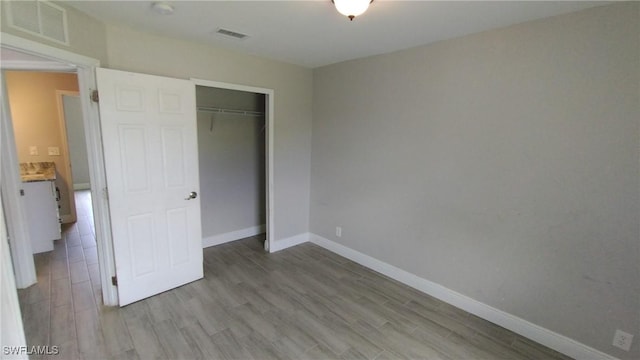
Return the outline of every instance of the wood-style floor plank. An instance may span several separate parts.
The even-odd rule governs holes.
[[[530,360],[537,359],[566,360],[565,356],[507,330],[424,294],[310,243],[303,244],[272,254],[263,251],[264,236],[258,236],[204,249],[204,266],[205,278],[121,308],[102,306],[99,274],[88,192],[77,192],[78,224],[64,227],[63,239],[55,242],[53,251],[35,256],[38,284],[18,292],[28,345],[57,345],[60,351],[59,359],[364,359],[372,360],[399,359],[501,359]]]

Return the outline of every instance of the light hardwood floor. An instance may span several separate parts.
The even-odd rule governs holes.
[[[19,292],[28,345],[58,345],[62,353],[52,359],[534,359],[567,359],[567,357],[392,280],[312,244],[304,244],[273,254],[266,254],[262,249],[263,237],[253,237],[203,250],[206,278],[122,308],[102,307],[95,241],[90,218],[87,214],[88,193],[78,193],[79,222],[66,228],[63,239],[57,242],[54,251],[36,256],[38,284]]]

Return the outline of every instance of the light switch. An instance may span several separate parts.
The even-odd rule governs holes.
[[[59,156],[60,154],[60,152],[59,147],[53,146],[55,147],[48,147],[48,155],[55,156]]]
[[[32,155],[37,155],[39,154],[38,149],[38,147],[36,146],[30,146],[29,149],[29,154]]]

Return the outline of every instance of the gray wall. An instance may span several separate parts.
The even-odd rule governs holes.
[[[232,115],[198,111],[198,145],[202,225],[202,234],[204,238],[258,226],[265,224],[265,144],[264,117]],[[265,96],[261,94],[199,86],[196,90],[196,101],[198,106],[265,112]]]
[[[275,240],[279,240],[308,232],[309,226],[309,205],[312,97],[312,71],[306,68],[195,43],[147,34],[122,26],[107,25],[108,62],[110,68],[114,69],[180,78],[196,78],[274,89],[274,134],[274,204]]]
[[[69,156],[72,168],[72,180],[74,189],[89,189],[90,180],[88,155],[81,109],[81,105],[79,96],[75,96],[63,95],[63,102],[65,121],[69,151]]]
[[[615,328],[638,335],[640,327],[640,207],[638,147],[640,143],[639,68],[640,3],[621,3],[477,34],[404,51],[336,64],[314,70],[313,136],[312,141],[311,232],[391,264],[487,304],[621,358],[640,358],[640,341],[636,340],[630,353],[611,347]],[[335,226],[343,226],[342,238],[335,237]]]

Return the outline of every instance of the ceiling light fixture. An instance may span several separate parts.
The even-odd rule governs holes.
[[[332,0],[332,2],[335,6],[338,12],[348,17],[352,22],[355,17],[360,15],[364,13],[368,9],[369,5],[374,0]]]
[[[151,6],[152,10],[158,14],[163,15],[170,15],[174,13],[174,7],[170,4],[167,2],[153,2]]]

